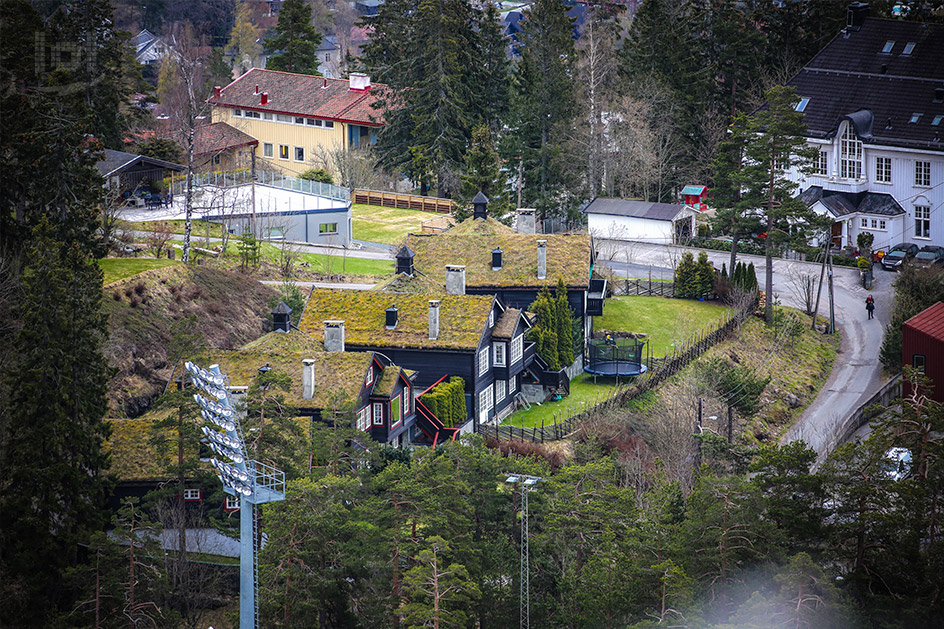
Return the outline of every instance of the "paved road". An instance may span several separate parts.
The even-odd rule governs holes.
[[[876,303],[876,318],[868,321],[863,302],[869,293],[859,284],[859,272],[855,269],[835,266],[834,283],[836,322],[840,335],[840,348],[831,374],[818,396],[795,422],[783,437],[782,443],[801,439],[817,451],[821,462],[827,455],[831,440],[831,428],[840,420],[847,417],[882,386],[881,369],[878,358],[884,327],[888,322],[893,299],[892,281],[895,276],[877,266],[872,291]],[[611,264],[616,274],[647,278],[651,269],[653,279],[671,279],[672,262],[680,257],[683,248],[671,246],[632,244],[626,247],[606,243],[600,247],[603,257],[616,260]],[[819,274],[819,265],[797,261],[775,260],[773,264],[773,293],[783,304],[800,306],[789,285],[788,277],[798,271]],[[759,281],[764,284],[765,260],[762,256],[738,255],[741,260],[754,263]],[[707,256],[718,267],[729,259],[729,253],[710,251]],[[820,313],[828,314],[825,286]]]

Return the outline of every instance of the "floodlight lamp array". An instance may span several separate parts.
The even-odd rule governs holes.
[[[241,451],[241,445],[238,440],[203,426],[202,431],[209,441],[208,446],[215,452],[220,455],[228,458],[238,465],[246,460]]]
[[[221,482],[243,496],[250,496],[253,492],[249,474],[229,464],[220,461],[214,458],[210,460],[214,468],[218,471]]]

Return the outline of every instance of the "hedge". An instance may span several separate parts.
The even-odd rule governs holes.
[[[467,420],[465,398],[465,383],[461,377],[453,376],[447,381],[439,383],[429,392],[421,396],[420,400],[433,414],[441,420],[446,427],[454,427],[462,424]]]

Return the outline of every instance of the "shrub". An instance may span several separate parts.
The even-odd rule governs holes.
[[[298,176],[302,179],[334,185],[334,181],[332,175],[324,169],[310,169]]]
[[[704,362],[702,367],[705,378],[712,383],[718,393],[724,398],[727,403],[737,409],[742,415],[747,416],[755,414],[759,409],[760,396],[771,380],[769,376],[765,378],[754,375],[750,370],[739,365],[730,365],[721,358],[715,357]]]
[[[463,424],[466,420],[465,389],[464,379],[454,376],[447,381],[440,382],[427,393],[421,396],[420,400],[446,427],[454,427]]]
[[[859,256],[856,261],[856,266],[861,270],[871,270],[871,262],[867,257],[863,256]]]
[[[146,289],[146,284],[142,281],[138,281],[134,287],[134,292],[138,295],[143,295]]]

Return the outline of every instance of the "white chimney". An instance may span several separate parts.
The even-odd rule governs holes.
[[[440,300],[429,300],[428,304],[429,306],[429,313],[428,317],[429,325],[429,339],[434,340],[438,338],[439,330],[439,312]]]
[[[446,290],[447,294],[456,295],[464,295],[466,288],[466,267],[463,265],[446,265]]]
[[[324,320],[324,349],[328,352],[341,352],[345,351],[345,332],[344,321],[332,320]]]
[[[535,214],[536,210],[532,208],[518,208],[516,211],[516,231],[525,234],[532,234],[536,233],[535,224]]]
[[[304,359],[302,362],[302,373],[303,389],[302,396],[304,400],[311,400],[314,394],[315,380],[315,365],[316,361],[313,359]]]
[[[350,90],[357,91],[367,91],[371,89],[371,80],[369,76],[363,73],[350,73],[349,78],[350,86]]]
[[[547,275],[547,252],[546,247],[547,241],[542,239],[543,240],[537,240],[537,277],[540,281],[546,279]]]

